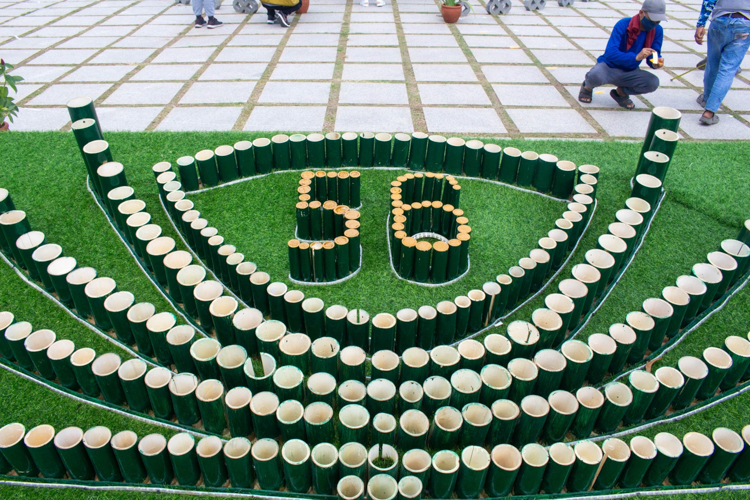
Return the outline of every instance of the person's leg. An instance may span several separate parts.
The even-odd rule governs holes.
[[[712,21],[709,27],[707,37],[707,60],[703,79],[704,87],[703,98],[704,102],[709,98],[720,67],[723,49],[727,42],[728,23],[728,19],[723,16]]]
[[[590,91],[597,87],[610,83],[612,83],[612,79],[614,75],[618,70],[609,67],[606,63],[600,62],[595,65],[585,76],[584,82],[586,89]]]
[[[196,17],[202,16],[203,6],[203,1],[205,0],[192,0],[191,3],[192,8],[193,12]]]
[[[266,8],[267,12],[267,18],[269,22],[275,22],[275,18],[276,8],[270,5],[266,4],[261,4]]]
[[[288,15],[298,11],[301,7],[302,6],[302,2],[301,1],[296,4],[297,5],[284,7],[280,10],[282,10],[284,14],[288,16]]]
[[[215,5],[214,0],[203,0],[203,7],[208,18],[214,17],[215,11]]]
[[[610,83],[616,85],[619,96],[646,94],[653,92],[659,87],[659,78],[652,73],[639,68],[631,71],[622,71],[616,74]]]
[[[739,18],[733,18],[727,31],[728,42],[723,48],[721,55],[719,67],[716,72],[716,76],[709,94],[703,96],[707,99],[705,109],[711,113],[711,115],[705,114],[708,118],[719,109],[724,98],[730,89],[737,69],[741,63],[750,46],[750,20],[746,20]]]

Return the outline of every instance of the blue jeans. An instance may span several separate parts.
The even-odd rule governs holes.
[[[711,22],[708,32],[708,40],[707,63],[704,76],[704,98],[706,102],[705,110],[716,112],[731,87],[735,74],[750,46],[750,20],[724,16],[715,19]]]

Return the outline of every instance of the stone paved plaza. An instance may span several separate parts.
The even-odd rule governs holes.
[[[702,70],[670,82],[670,78],[695,66],[706,50],[692,40],[701,0],[668,1],[664,48],[665,68],[656,72],[662,82],[659,91],[635,99],[635,111],[620,110],[605,89],[597,89],[592,104],[583,105],[576,100],[580,83],[606,45],[611,25],[638,12],[641,2],[618,0],[578,2],[565,9],[550,0],[542,11],[527,12],[520,0],[514,0],[509,15],[489,16],[481,0],[471,0],[474,12],[453,25],[444,24],[434,0],[390,0],[382,9],[342,0],[312,0],[308,13],[294,16],[290,29],[266,24],[265,8],[250,16],[235,13],[229,0],[216,13],[226,25],[216,30],[194,29],[192,7],[164,0],[0,0],[0,56],[17,66],[16,73],[24,77],[18,96],[21,109],[13,130],[69,130],[70,124],[65,103],[81,94],[95,98],[104,130],[189,130],[426,132],[500,137],[641,138],[645,132],[650,107],[672,106],[686,113],[680,126],[683,137],[697,139],[750,139],[750,58],[746,58],[723,107],[719,124],[708,128],[697,123],[701,107],[694,101],[702,88]]]

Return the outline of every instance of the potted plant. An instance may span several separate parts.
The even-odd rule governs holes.
[[[18,107],[14,102],[14,98],[9,96],[9,87],[17,93],[16,83],[24,79],[21,77],[8,74],[15,67],[1,59],[0,61],[0,131],[5,131],[9,129],[9,124],[5,120],[6,116],[12,122],[18,111]]]
[[[442,0],[441,7],[441,13],[443,18],[446,23],[456,23],[461,16],[463,11],[469,6],[463,2],[459,0]]]

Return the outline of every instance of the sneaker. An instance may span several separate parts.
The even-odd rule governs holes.
[[[224,23],[220,21],[219,20],[212,16],[211,18],[210,16],[207,24],[207,28],[211,29],[221,27]]]
[[[277,11],[276,14],[276,19],[279,23],[281,25],[287,29],[290,25],[286,15],[284,13]]]
[[[369,1],[367,0],[361,0],[360,5],[361,6],[365,7],[369,7]]]
[[[706,101],[702,92],[697,98],[696,101],[702,108],[705,108],[706,105]]]
[[[205,19],[201,16],[197,16],[195,22],[195,28],[198,29],[204,27],[207,23]]]
[[[376,6],[378,7],[382,7],[385,6],[385,1],[383,0],[377,0]]]
[[[267,24],[271,25],[276,23],[276,19],[269,19],[271,18],[267,19]]]

